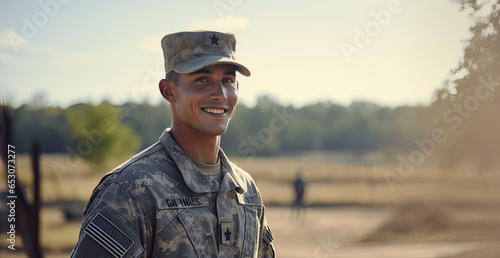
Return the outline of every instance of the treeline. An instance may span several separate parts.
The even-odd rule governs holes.
[[[362,101],[353,102],[348,107],[329,102],[322,102],[301,107],[284,106],[267,96],[260,97],[255,107],[239,106],[227,132],[223,135],[222,146],[227,153],[242,156],[271,155],[289,151],[316,150],[349,150],[360,154],[373,150],[383,150],[393,154],[409,151],[408,162],[415,166],[427,156],[436,153],[443,168],[451,169],[467,159],[475,162],[479,173],[500,162],[500,89],[500,6],[497,0],[476,1],[458,0],[461,9],[470,11],[472,37],[464,42],[463,57],[435,93],[430,106],[404,106],[393,108]],[[24,105],[13,110],[16,148],[17,152],[27,152],[32,141],[39,140],[45,153],[75,153],[96,163],[101,162],[110,153],[132,153],[144,148],[155,142],[162,131],[169,126],[171,119],[169,107],[165,102],[159,105],[128,103],[118,107],[105,101],[99,104],[81,103],[65,108],[40,106],[36,99],[29,105]],[[485,13],[484,6],[492,6]]]
[[[410,150],[416,148],[413,140],[428,137],[436,120],[435,116],[428,106],[405,106],[394,108],[386,107],[363,101],[352,102],[348,107],[329,102],[322,102],[301,107],[284,106],[268,96],[261,96],[253,108],[240,104],[226,134],[223,135],[222,146],[228,154],[245,156],[278,154],[284,151],[323,150],[347,150],[359,153],[372,150],[382,150],[393,151]],[[98,151],[107,139],[123,140],[113,149],[133,148],[132,153],[145,148],[155,142],[164,129],[171,124],[171,116],[169,104],[163,102],[158,105],[131,103],[118,106],[105,102],[99,104],[81,103],[64,108],[54,107],[34,108],[27,104],[11,110],[14,120],[14,128],[16,148],[18,152],[27,152],[31,143],[36,140],[40,142],[45,153],[61,153]]]

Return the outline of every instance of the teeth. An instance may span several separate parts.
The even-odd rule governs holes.
[[[225,112],[223,109],[217,109],[205,108],[204,110],[207,112],[217,114],[221,114]]]

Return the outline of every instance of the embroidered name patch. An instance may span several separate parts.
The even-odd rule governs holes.
[[[157,204],[159,209],[185,208],[189,208],[204,207],[208,206],[208,199],[204,197],[187,197],[183,198],[157,198]]]

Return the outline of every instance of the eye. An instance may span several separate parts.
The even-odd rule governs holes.
[[[208,78],[204,76],[200,77],[199,77],[194,80],[197,82],[208,82]]]
[[[223,78],[222,81],[222,83],[232,83],[230,84],[234,83],[234,79],[230,78]]]

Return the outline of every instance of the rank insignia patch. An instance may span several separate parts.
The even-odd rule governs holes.
[[[236,237],[234,233],[234,223],[221,223],[221,232],[222,244],[226,244],[231,245],[236,243],[235,238]]]
[[[223,42],[223,36],[221,33],[213,32],[205,32],[205,46],[210,47],[223,47],[222,40]]]

